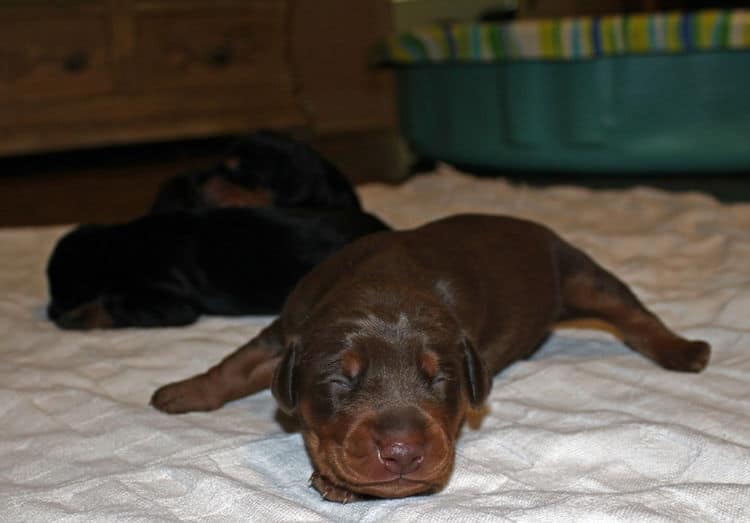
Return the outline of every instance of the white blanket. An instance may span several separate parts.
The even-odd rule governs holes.
[[[750,205],[722,205],[704,194],[670,194],[654,190],[594,191],[572,187],[538,189],[512,185],[502,180],[477,180],[443,167],[434,174],[418,177],[399,187],[369,186],[360,190],[365,206],[399,228],[410,227],[449,214],[468,211],[511,214],[545,222],[625,280],[668,324],[688,337],[707,339],[715,348],[707,371],[698,375],[667,372],[627,349],[608,333],[575,329],[558,329],[533,360],[519,362],[496,377],[481,428],[466,427],[458,444],[456,467],[448,487],[436,495],[395,500],[381,500],[341,505],[323,501],[307,484],[311,469],[299,434],[284,432],[275,419],[275,405],[269,391],[232,403],[217,412],[167,416],[147,406],[151,392],[158,386],[203,370],[255,334],[270,318],[206,318],[188,328],[80,332],[61,332],[45,319],[46,287],[44,268],[53,244],[66,227],[0,230],[0,521],[365,521],[686,521],[750,521]]]

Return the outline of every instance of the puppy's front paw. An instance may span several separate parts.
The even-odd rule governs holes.
[[[314,472],[310,478],[310,485],[318,491],[323,499],[328,501],[337,502],[345,504],[351,502],[363,499],[361,496],[334,484],[317,472]]]
[[[104,305],[102,300],[98,299],[86,303],[74,309],[67,311],[60,315],[54,320],[59,328],[72,330],[84,330],[113,328],[115,324],[114,320]]]
[[[194,411],[209,411],[219,409],[223,404],[220,398],[202,383],[203,374],[189,379],[166,385],[156,390],[152,396],[150,403],[156,409],[169,414],[176,414]]]
[[[676,343],[667,350],[661,351],[659,357],[659,363],[665,368],[672,370],[686,372],[700,372],[706,367],[710,358],[711,349],[709,344],[701,340],[692,341],[680,340],[680,343]]]

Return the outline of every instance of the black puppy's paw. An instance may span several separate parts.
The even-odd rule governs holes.
[[[98,299],[86,303],[80,306],[57,315],[53,320],[57,326],[63,329],[76,330],[85,330],[113,328],[115,324],[113,317],[106,308],[102,300]]]

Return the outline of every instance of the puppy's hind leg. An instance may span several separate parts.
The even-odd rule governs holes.
[[[196,411],[205,411],[216,410],[228,402],[254,393],[270,387],[274,371],[280,360],[284,348],[280,333],[280,324],[278,318],[262,331],[254,338],[205,372],[184,380],[166,385],[158,389],[151,398],[151,404],[158,410],[172,414]]]
[[[640,302],[626,284],[600,266],[585,254],[572,246],[562,243],[559,250],[560,276],[560,285],[562,296],[562,313],[560,319],[567,319],[584,317],[601,319],[616,327],[621,333],[627,345],[667,369],[688,372],[700,372],[707,365],[710,354],[710,345],[703,341],[690,341],[679,336],[666,327],[663,322]]]

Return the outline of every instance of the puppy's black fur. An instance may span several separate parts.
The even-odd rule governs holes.
[[[163,184],[152,207],[152,212],[157,212],[237,206],[254,206],[360,209],[360,203],[354,191],[342,173],[333,165],[307,145],[280,134],[267,131],[260,131],[241,139],[231,147],[223,162],[211,170],[194,172],[172,178]]]
[[[355,210],[329,210],[228,208],[200,211],[153,214],[123,225],[84,225],[64,236],[53,251],[47,270],[51,300],[48,309],[48,316],[60,327],[76,329],[139,326],[146,327],[192,324],[201,314],[233,315],[278,313],[285,299],[298,280],[325,258],[356,238],[388,227],[375,217]]]

